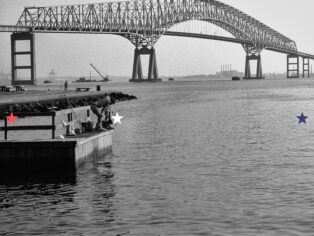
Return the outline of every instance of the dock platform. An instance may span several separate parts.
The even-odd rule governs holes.
[[[59,173],[70,172],[76,172],[76,169],[91,159],[103,156],[110,152],[112,148],[112,135],[113,131],[109,131],[96,131],[80,134],[73,137],[65,137],[65,139],[32,140],[28,141],[12,140],[0,141],[0,173],[31,173],[36,172],[40,173],[47,172],[55,172]]]

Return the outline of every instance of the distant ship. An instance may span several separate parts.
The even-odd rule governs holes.
[[[241,80],[241,78],[237,76],[233,76],[232,79],[233,80]]]
[[[85,82],[108,82],[109,81],[108,77],[104,77],[103,80],[98,80],[92,79],[94,80],[88,79],[85,78],[87,77],[80,77],[79,79],[75,81],[76,83]]]
[[[171,77],[167,80],[172,81],[174,81],[174,79],[175,78]]]
[[[109,80],[108,76],[103,76],[102,72],[101,74],[100,72],[94,65],[90,63],[91,67],[99,74],[102,79],[103,80],[92,80],[91,77],[91,71],[90,74],[90,79],[86,79],[85,77],[80,77],[78,80],[74,81],[78,83],[83,82],[108,82]]]
[[[53,68],[52,68],[48,74],[49,78],[45,80],[44,81],[45,84],[51,83],[56,81],[56,76],[57,74]]]

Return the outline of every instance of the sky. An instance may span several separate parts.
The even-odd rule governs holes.
[[[52,68],[61,76],[88,76],[90,69],[89,63],[92,63],[106,74],[117,76],[131,76],[134,52],[134,46],[127,40],[119,36],[96,34],[61,34],[41,33],[36,35],[36,73],[38,77],[46,77]],[[231,64],[233,69],[244,72],[245,53],[241,45],[210,40],[163,36],[158,41],[155,46],[157,59],[158,71],[161,76],[177,76],[197,74],[208,74],[215,73],[220,70],[222,64]],[[314,29],[313,25],[314,15],[314,1],[310,0],[220,0],[237,8],[297,42],[298,51],[314,54]],[[0,25],[15,25],[25,6],[46,6],[85,3],[106,2],[101,0],[0,0]],[[263,73],[282,73],[286,71],[286,55],[267,51],[262,51]],[[6,73],[10,72],[10,33],[0,33],[0,70]],[[147,76],[148,60],[146,55],[142,60],[144,72]],[[213,25],[208,24],[208,28],[215,29]],[[220,30],[218,34],[224,35],[224,30]],[[189,23],[192,29],[194,23]]]

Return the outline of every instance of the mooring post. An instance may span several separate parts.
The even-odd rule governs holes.
[[[14,85],[18,85],[27,84],[34,85],[36,84],[35,63],[35,37],[33,33],[13,33],[11,36],[11,69],[12,79],[11,84]],[[30,64],[28,65],[17,65],[16,60],[17,62],[16,57],[20,55],[29,55],[30,57]],[[29,41],[29,50],[27,51],[17,51],[16,45],[16,41],[22,41],[20,40]],[[24,69],[30,70],[30,79],[28,80],[19,80],[17,73],[18,70],[26,70]]]
[[[5,140],[7,140],[7,134],[8,132],[7,127],[8,129],[7,122],[7,118],[5,115],[4,119],[5,123],[5,131],[4,129],[5,136]]]
[[[55,123],[55,119],[56,113],[53,113],[52,116],[52,139],[55,139],[55,132],[56,128]]]

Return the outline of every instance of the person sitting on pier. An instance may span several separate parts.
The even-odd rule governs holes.
[[[101,126],[102,113],[104,110],[108,110],[110,105],[110,99],[109,95],[105,94],[105,98],[104,99],[100,99],[96,101],[91,104],[91,108],[92,112],[96,115],[98,119],[97,120],[96,129],[99,130],[104,130]],[[98,108],[102,108],[102,110],[100,113],[98,109]]]

